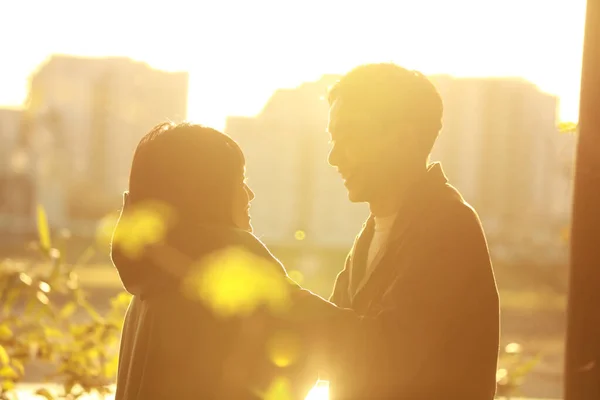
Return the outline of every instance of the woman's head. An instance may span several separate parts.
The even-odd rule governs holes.
[[[174,209],[179,219],[196,223],[211,223],[235,226],[250,231],[249,205],[254,195],[245,182],[245,161],[243,153],[235,141],[228,136],[214,129],[195,124],[162,123],[156,126],[141,139],[134,153],[129,182],[129,202],[134,204],[149,201],[162,203]]]

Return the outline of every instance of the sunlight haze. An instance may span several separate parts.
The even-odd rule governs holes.
[[[222,128],[227,115],[252,115],[258,112],[275,88],[296,86],[302,82],[318,79],[323,73],[343,73],[359,64],[377,61],[392,61],[428,74],[443,73],[461,76],[522,76],[561,98],[561,119],[577,120],[585,1],[579,0],[508,0],[503,2],[468,0],[445,2],[436,0],[412,1],[377,1],[349,3],[341,0],[292,2],[259,0],[250,3],[228,0],[209,2],[188,2],[177,0],[153,3],[129,0],[124,1],[20,0],[0,3],[0,15],[4,16],[0,31],[4,46],[0,74],[0,106],[17,106],[25,100],[28,77],[43,60],[56,53],[90,56],[120,55],[147,62],[155,68],[190,71],[189,119]]]
[[[516,390],[522,398],[559,399],[570,378],[570,343],[565,347],[565,318],[572,310],[568,276],[585,257],[572,257],[589,224],[580,223],[594,213],[577,203],[595,187],[580,180],[594,160],[592,111],[595,49],[587,44],[581,131],[578,122],[586,0],[199,0],[0,0],[0,287],[9,289],[0,332],[0,399],[12,385],[26,396],[37,390],[79,390],[100,392],[116,381],[121,393],[190,393],[219,398],[260,392],[264,400],[280,400],[325,372],[304,400],[327,400],[331,397],[388,398],[402,391],[442,398],[467,392],[478,398],[509,398]],[[329,109],[326,88],[338,84],[330,99],[343,106]],[[332,300],[329,305],[302,288]]]

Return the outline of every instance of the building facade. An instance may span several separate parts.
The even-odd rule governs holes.
[[[178,122],[187,118],[188,74],[184,72],[167,72],[156,70],[143,63],[120,57],[100,58],[86,58],[57,55],[48,59],[31,77],[26,113],[29,124],[29,144],[36,173],[36,191],[38,199],[47,209],[51,222],[59,226],[69,225],[67,221],[97,219],[117,202],[126,187],[132,154],[139,139],[155,124],[168,120]]]
[[[19,109],[0,109],[0,232],[17,232],[25,229],[30,212],[33,208],[33,189],[31,172],[29,168],[27,154],[22,151],[22,135],[23,111]]]
[[[23,111],[19,109],[0,108],[0,174],[5,175],[11,172],[20,166],[14,164],[19,162],[13,157],[14,151],[19,146],[21,125],[22,121]]]
[[[327,129],[328,105],[325,97],[327,90],[339,77],[327,74],[320,81],[303,84],[297,88],[277,90],[255,118],[239,117],[229,117],[224,131],[239,142],[247,158],[247,173],[250,185],[257,195],[252,205],[253,224],[257,234],[269,243],[278,244],[292,243],[299,239],[307,243],[322,246],[347,248],[368,214],[365,205],[349,203],[343,183],[334,168],[328,165],[327,158],[329,147]]]
[[[512,245],[525,242],[532,248],[550,248],[561,240],[559,227],[568,225],[570,196],[570,172],[575,138],[557,133],[557,98],[542,92],[534,85],[521,79],[481,78],[456,78],[440,75],[431,77],[441,93],[444,103],[443,128],[431,158],[441,161],[450,180],[479,212],[491,242]],[[318,246],[348,248],[368,214],[366,205],[349,203],[342,181],[336,172],[326,161],[329,148],[326,130],[328,104],[324,97],[328,88],[338,77],[325,75],[320,81],[302,84],[298,88],[277,90],[257,117],[230,117],[226,125],[226,132],[240,143],[246,155],[249,182],[256,194],[252,208],[255,230],[269,243],[289,243],[295,241],[295,232],[302,231],[302,237]]]
[[[554,96],[543,92],[530,82],[516,78],[467,78],[457,79],[446,76],[432,76],[441,94],[445,105],[443,128],[432,155],[433,159],[442,161],[445,170],[452,183],[460,189],[463,195],[478,211],[491,244],[499,244],[499,252],[506,246],[513,254],[518,247],[523,251],[560,250],[561,256],[565,256],[566,247],[560,233],[562,228],[569,225],[571,194],[571,177],[570,168],[574,160],[575,136],[560,134],[557,129],[558,99]]]

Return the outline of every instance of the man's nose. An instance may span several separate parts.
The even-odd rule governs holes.
[[[336,167],[340,166],[339,165],[340,158],[339,149],[334,145],[333,145],[329,153],[328,158],[328,162],[331,166]]]

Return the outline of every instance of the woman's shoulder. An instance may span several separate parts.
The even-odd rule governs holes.
[[[244,230],[235,228],[231,230],[232,237],[234,245],[236,242],[238,246],[243,247],[250,251],[254,252],[257,255],[262,255],[271,257],[275,258],[263,242],[257,237],[254,234]]]
[[[231,246],[239,248],[255,256],[257,256],[265,260],[273,263],[280,267],[285,274],[285,269],[279,260],[275,257],[264,243],[252,233],[239,229],[232,230],[232,235],[234,235],[234,240],[231,241]]]

